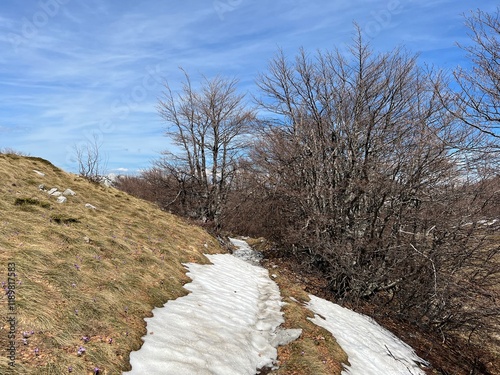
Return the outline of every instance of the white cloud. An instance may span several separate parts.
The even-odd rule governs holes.
[[[362,27],[377,18],[376,14],[398,0],[383,2],[360,0],[349,2],[320,1],[312,3],[304,0],[267,2],[262,1],[221,2],[227,5],[221,18],[221,10],[215,8],[213,2],[163,2],[151,0],[138,3],[128,0],[121,2],[90,0],[86,1],[69,1],[33,35],[17,46],[9,35],[22,34],[23,18],[30,18],[39,8],[38,2],[8,5],[2,9],[0,40],[0,121],[4,126],[26,130],[22,139],[9,133],[6,142],[21,143],[33,154],[39,149],[36,142],[65,145],[69,139],[80,139],[83,133],[96,130],[105,121],[112,121],[114,129],[107,139],[118,137],[126,144],[141,143],[141,150],[152,149],[155,144],[149,145],[151,131],[158,131],[161,138],[161,125],[155,113],[155,102],[161,91],[161,79],[166,78],[174,89],[179,87],[183,75],[177,67],[185,67],[195,81],[203,74],[212,76],[218,73],[238,77],[242,83],[241,90],[255,91],[254,78],[264,70],[279,46],[292,56],[301,45],[313,53],[317,49],[331,48],[351,40],[353,30],[352,21],[357,19]],[[423,3],[407,0],[399,0],[401,12],[392,16],[390,24],[382,28],[372,41],[375,48],[390,49],[405,42],[413,52],[424,51],[423,57],[451,64],[457,56],[447,59],[452,52],[454,39],[464,38],[465,32],[459,14],[470,7],[470,2],[445,0],[435,3]],[[118,164],[122,153],[110,154],[110,164]],[[158,70],[148,82],[148,90],[141,89],[151,70]],[[491,8],[495,1],[485,0],[481,5]],[[131,168],[145,168],[130,159]]]

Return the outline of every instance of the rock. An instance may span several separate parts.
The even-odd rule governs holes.
[[[67,200],[67,198],[63,196],[59,196],[57,200],[57,203],[65,203]]]
[[[96,208],[96,207],[88,203],[84,205],[86,206],[84,207],[95,210]]]
[[[69,188],[65,190],[62,194],[65,196],[70,196],[68,195],[75,196],[76,194],[76,193],[70,189]]]
[[[50,189],[47,193],[50,195],[54,195],[52,194],[58,191],[58,190],[57,188],[54,188]]]
[[[39,175],[43,177],[45,176],[45,174],[37,170],[34,170],[32,171]]]
[[[40,184],[38,188],[40,189],[38,190],[44,191],[45,189],[45,185],[44,184]]]
[[[115,184],[119,177],[116,174],[112,173],[111,173],[106,176],[101,176],[100,181],[100,183],[106,186],[107,187],[111,187]]]
[[[89,237],[86,236],[83,238],[86,243],[90,243],[91,241]]]
[[[58,197],[62,196],[62,192],[58,191],[53,192],[51,195],[57,197]]]

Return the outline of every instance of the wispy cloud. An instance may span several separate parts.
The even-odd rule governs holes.
[[[162,149],[168,147],[168,140],[162,136],[164,127],[155,111],[156,100],[161,94],[164,78],[177,90],[183,75],[178,68],[183,67],[197,80],[202,75],[211,76],[218,74],[239,77],[242,91],[255,91],[254,79],[280,47],[291,56],[302,46],[311,51],[338,46],[351,41],[354,21],[358,22],[376,49],[386,50],[402,44],[435,64],[451,64],[461,56],[454,42],[466,38],[461,14],[471,8],[470,2],[446,0],[431,2],[419,2],[412,0],[355,0],[350,2],[310,1],[300,0],[275,2],[238,0],[167,2],[156,0],[115,2],[110,0],[27,0],[20,3],[7,0],[0,11],[0,143],[0,147],[12,147],[47,158],[66,169],[74,171],[70,153],[71,146],[98,133],[102,140],[104,150],[109,156],[108,168],[117,170],[121,168],[132,170],[146,168]],[[484,0],[480,7],[493,8],[495,0]]]

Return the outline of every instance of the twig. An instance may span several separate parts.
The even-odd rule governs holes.
[[[410,243],[410,245],[414,250],[416,252],[424,257],[430,261],[432,265],[434,276],[434,296],[437,296],[437,273],[435,265],[433,260],[429,257],[423,253],[418,250],[414,245]]]

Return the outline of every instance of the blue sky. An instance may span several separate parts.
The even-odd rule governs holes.
[[[133,1],[89,0],[2,0],[0,10],[0,148],[11,148],[47,159],[67,171],[76,172],[73,147],[84,143],[95,135],[102,144],[101,151],[106,155],[108,172],[133,173],[149,166],[170,143],[163,135],[165,127],[155,109],[165,79],[175,91],[182,80],[181,67],[188,71],[195,82],[202,74],[208,77],[218,74],[239,79],[241,92],[256,93],[254,80],[280,48],[291,57],[302,47],[311,52],[345,46],[353,36],[353,21],[357,22],[375,50],[384,52],[403,44],[411,52],[420,54],[419,61],[445,69],[467,64],[464,53],[454,43],[469,43],[462,15],[480,6],[483,11],[494,12],[498,1],[486,0],[476,2],[461,0],[385,0],[317,1],[295,0],[286,1],[238,0]]]

